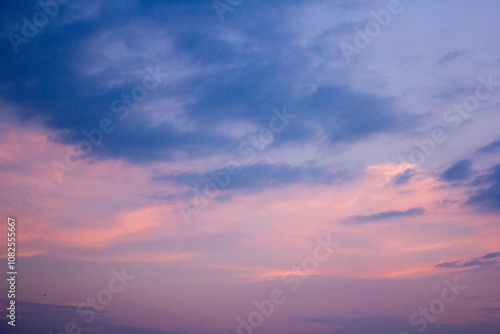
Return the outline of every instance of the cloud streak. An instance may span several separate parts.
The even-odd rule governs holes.
[[[393,210],[385,211],[369,215],[357,215],[350,218],[345,221],[345,224],[349,225],[352,224],[363,224],[380,221],[383,221],[395,218],[408,217],[412,217],[424,215],[426,211],[423,207],[418,207],[416,208],[411,208],[405,211]]]

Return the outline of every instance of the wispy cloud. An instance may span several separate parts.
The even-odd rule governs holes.
[[[496,152],[500,149],[500,140],[496,140],[485,146],[478,149],[477,152],[477,153],[486,154],[492,154]]]
[[[468,53],[467,52],[466,50],[456,50],[458,51],[454,51],[446,53],[438,62],[439,65],[444,64],[452,61]]]
[[[496,265],[500,263],[496,258],[500,257],[500,252],[496,252],[494,253],[490,253],[483,256],[479,258],[475,258],[464,260],[460,260],[449,262],[444,262],[436,265],[435,268],[467,268],[474,267],[489,266]]]
[[[445,181],[449,182],[466,180],[470,178],[473,174],[472,165],[472,160],[461,160],[453,165],[447,169],[441,174],[441,178]]]
[[[390,219],[404,217],[412,217],[424,215],[426,210],[422,207],[418,207],[416,208],[412,208],[405,211],[393,210],[385,211],[369,215],[357,215],[349,218],[344,221],[344,224],[348,225],[353,224],[362,224],[379,221],[384,221]]]

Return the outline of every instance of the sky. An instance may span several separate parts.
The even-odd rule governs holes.
[[[500,130],[500,40],[499,2],[491,0],[403,0],[175,1],[25,0],[0,2],[0,197],[2,257],[6,277],[8,216],[16,220],[16,326],[8,325],[9,281],[0,282],[1,333],[246,334],[405,334],[500,333]]]

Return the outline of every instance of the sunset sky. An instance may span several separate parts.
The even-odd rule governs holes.
[[[8,281],[0,283],[1,333],[246,334],[456,334],[500,334],[500,2],[492,0],[392,0],[374,1],[342,0],[98,1],[0,1],[0,196],[2,259],[7,276],[7,217],[17,219],[17,260],[16,327],[6,324]]]

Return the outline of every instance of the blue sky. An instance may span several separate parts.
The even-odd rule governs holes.
[[[500,311],[498,281],[500,186],[499,131],[500,81],[499,4],[494,1],[425,1],[421,0],[353,1],[64,1],[0,2],[0,149],[1,211],[18,219],[25,227],[19,233],[19,263],[24,266],[19,278],[19,326],[31,334],[37,327],[49,332],[62,331],[66,322],[75,320],[83,330],[99,333],[236,333],[239,317],[247,321],[255,300],[268,299],[273,288],[285,291],[286,298],[261,325],[251,327],[257,333],[419,333],[498,333]],[[82,320],[76,307],[106,287],[112,271],[123,267],[137,277],[89,324]],[[456,276],[468,287],[433,320],[412,313],[430,305]],[[325,261],[316,258],[317,238],[333,238],[340,247]],[[295,266],[309,259],[319,262],[306,278]],[[293,281],[301,283],[297,291],[288,288]]]

